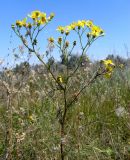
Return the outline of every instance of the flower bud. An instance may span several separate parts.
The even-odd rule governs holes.
[[[15,25],[13,23],[11,26],[12,29],[15,29]]]
[[[87,38],[90,38],[90,33],[87,33]]]
[[[54,39],[55,38],[52,37],[48,38],[49,43],[54,43]]]
[[[69,42],[67,41],[66,40],[65,45],[66,48],[69,47]]]
[[[28,23],[27,26],[30,30],[32,28],[32,24],[30,23]]]
[[[54,13],[51,13],[50,15],[50,19],[51,21],[54,17],[55,16]]]
[[[62,76],[58,76],[57,79],[58,84],[59,83],[63,83],[63,79]]]
[[[37,45],[37,40],[35,38],[32,44],[33,45]]]
[[[76,41],[74,41],[73,44],[73,46],[76,46]]]
[[[105,32],[102,30],[101,29],[100,34],[103,34]]]
[[[82,27],[78,26],[78,30],[82,29],[80,28]]]
[[[62,40],[62,37],[59,37],[58,40],[58,44],[61,44]]]

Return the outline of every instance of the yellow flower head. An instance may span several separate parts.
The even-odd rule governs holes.
[[[35,115],[31,114],[32,115],[28,115],[30,116],[28,117],[31,122],[37,121],[36,120],[36,119]]]
[[[69,25],[65,27],[67,28],[66,29],[69,31],[73,30],[71,29],[73,28]]]
[[[27,17],[26,19],[25,17],[22,21],[18,20],[16,22],[16,26],[21,27],[26,26]]]
[[[16,26],[21,27],[23,26],[23,22],[19,20],[16,21]]]
[[[48,38],[49,43],[54,43],[54,39],[55,38],[52,37]]]
[[[75,29],[77,26],[76,22],[71,23],[69,26],[67,26],[68,31],[69,30],[75,30]]]
[[[22,25],[22,26],[26,27],[26,24],[27,18],[25,18],[21,21]]]
[[[104,75],[105,78],[111,78],[112,73],[110,72],[106,72]]]
[[[60,26],[56,29],[59,31],[63,34],[65,31],[65,27],[61,26]]]
[[[108,60],[104,60],[102,61],[105,66],[110,66],[108,65],[112,66],[116,66],[115,65],[112,61],[111,59],[106,59]]]
[[[58,76],[57,78],[57,82],[62,83],[63,83],[63,79],[62,76]]]
[[[115,64],[111,61],[113,60],[108,59],[106,60],[100,61],[104,64],[105,70],[104,76],[107,78],[110,78],[112,73],[115,66]]]
[[[41,13],[40,16],[40,21],[39,19],[40,24],[45,24],[47,22],[46,13]]]
[[[80,19],[77,23],[77,26],[80,27],[84,28],[85,26],[84,21],[80,21]]]
[[[29,15],[31,18],[35,20],[36,19],[40,17],[41,12],[38,10],[34,11],[30,14],[32,15]]]
[[[93,22],[91,20],[87,20],[85,23],[85,25],[89,28],[91,28],[93,26]]]
[[[94,38],[99,36],[103,34],[104,32],[99,26],[93,25],[91,28],[91,34]]]

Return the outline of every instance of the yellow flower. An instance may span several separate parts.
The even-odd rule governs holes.
[[[63,83],[63,81],[62,76],[58,76],[57,78],[57,82],[62,83]]]
[[[85,26],[84,21],[80,21],[80,19],[77,23],[77,26],[80,27],[84,28]]]
[[[18,20],[16,22],[16,26],[20,27],[24,26],[23,25],[22,21]]]
[[[73,28],[69,25],[65,27],[67,28],[66,29],[69,31],[73,30],[71,29]]]
[[[33,116],[31,115],[30,114],[29,118],[32,122],[33,120]]]
[[[94,38],[99,36],[103,34],[105,32],[98,26],[93,25],[91,28],[91,33],[90,33]]]
[[[110,78],[112,74],[111,72],[106,72],[104,75],[105,78]]]
[[[65,31],[66,36],[69,35],[70,31],[68,30]]]
[[[29,15],[31,18],[35,20],[36,19],[40,17],[41,13],[39,10],[35,10],[37,11],[34,11],[30,14],[32,15]]]
[[[90,28],[93,26],[93,22],[91,20],[87,20],[85,23],[86,26]]]
[[[41,13],[40,16],[40,21],[39,19],[40,24],[45,24],[47,22],[46,13]]]
[[[27,18],[24,18],[22,21],[22,24],[25,28],[26,24]]]
[[[75,29],[77,26],[76,22],[71,23],[69,26],[67,26],[68,31],[69,30],[75,30]]]
[[[37,120],[36,119],[35,115],[31,114],[28,118],[29,118],[29,120],[33,122]]]
[[[115,65],[112,61],[111,59],[109,59],[101,61],[103,62],[105,66],[112,65],[110,66],[115,66]]]
[[[65,27],[61,26],[60,26],[56,29],[59,31],[63,34],[65,31]]]
[[[54,43],[54,39],[55,38],[52,37],[48,38],[49,43]]]
[[[85,27],[86,24],[86,20],[85,20],[80,21],[84,24]]]
[[[18,20],[16,22],[16,26],[20,27],[25,26],[26,26],[26,22],[27,18],[23,19],[22,21]]]
[[[110,78],[112,73],[115,66],[115,64],[111,61],[113,60],[108,59],[106,60],[100,61],[104,64],[105,70],[104,76],[107,78]]]

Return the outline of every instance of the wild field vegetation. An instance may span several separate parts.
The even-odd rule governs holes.
[[[92,21],[85,20],[74,22],[67,26],[59,26],[57,30],[61,33],[59,37],[56,41],[53,37],[48,38],[48,48],[44,54],[41,54],[38,47],[38,36],[53,18],[55,14],[52,14],[47,18],[45,13],[38,11],[33,11],[30,16],[31,21],[28,22],[26,18],[21,21],[16,21],[16,25],[12,25],[12,29],[21,40],[25,50],[29,55],[33,55],[39,60],[40,64],[34,66],[29,64],[28,60],[11,68],[12,67],[2,68],[0,75],[0,159],[15,160],[101,160],[130,160],[130,72],[129,59],[126,60],[119,57],[110,56],[104,60],[96,62],[92,62],[88,58],[86,53],[89,47],[100,37],[104,35],[104,31],[98,26],[94,25]],[[60,60],[56,61],[52,53],[56,46],[59,50],[60,54]],[[75,32],[79,39],[79,41],[73,40],[72,42],[67,39],[71,34],[71,32]],[[81,48],[81,52],[78,56],[73,54],[73,50],[78,44]],[[25,52],[20,48],[20,52],[14,57],[18,58]],[[82,38],[85,34],[86,41]]]

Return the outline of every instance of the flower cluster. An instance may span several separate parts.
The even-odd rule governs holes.
[[[46,13],[42,12],[38,10],[31,12],[30,16],[29,14],[28,17],[29,18],[25,18],[22,20],[17,20],[15,24],[15,26],[13,23],[12,28],[19,27],[19,28],[24,27],[31,28],[33,26],[37,26],[44,25],[53,19],[54,15],[54,13],[51,13],[49,17],[46,16]],[[33,20],[33,23],[27,22],[27,19],[30,18]]]
[[[108,59],[107,60],[103,60],[101,61],[103,64],[105,69],[104,74],[104,75],[106,78],[110,78],[114,68],[115,68],[115,64],[111,61],[113,60]]]
[[[82,30],[80,29],[86,30],[88,27],[89,31],[87,34],[87,37],[90,38],[90,37],[95,38],[100,36],[104,34],[104,31],[98,26],[94,25],[92,21],[90,20],[79,20],[79,21],[71,23],[70,25],[66,26],[60,26],[56,29],[62,34],[66,33],[64,34],[68,35],[69,34],[71,30]]]
[[[72,46],[72,48],[69,52],[69,56],[71,54],[74,48],[77,44],[76,40],[73,41],[73,45],[69,44],[71,43],[67,40],[67,36],[71,33],[69,32],[74,31],[78,34],[79,38],[80,45],[83,52],[82,54],[86,53],[87,50],[93,42],[97,38],[104,35],[104,31],[98,26],[93,23],[93,21],[89,20],[78,20],[77,22],[73,22],[70,24],[66,26],[60,26],[56,29],[63,35],[59,37],[58,36],[57,43],[55,43],[55,39],[53,37],[49,37],[48,40],[50,49],[54,48],[55,45],[59,48],[63,55],[68,50],[69,50],[71,46]],[[48,22],[52,20],[54,16],[54,13],[51,13],[49,17],[46,16],[46,13],[37,10],[30,13],[27,18],[25,18],[22,20],[17,20],[15,24],[16,25],[12,25],[12,28],[15,32],[21,39],[23,43],[31,52],[35,52],[35,47],[33,47],[37,45],[37,38],[40,32],[41,31],[42,31]],[[109,60],[104,60],[102,61],[103,67],[103,72],[104,76],[108,78],[111,76],[113,69],[115,65],[114,64],[111,60],[107,59]],[[85,45],[82,41],[82,37],[85,32],[88,41]],[[63,80],[61,76],[58,76],[57,78],[57,82],[62,83],[63,83]],[[25,34],[20,30],[22,27],[25,28]],[[28,18],[31,18],[31,23],[30,20],[28,22]],[[27,40],[28,36],[30,39]]]

